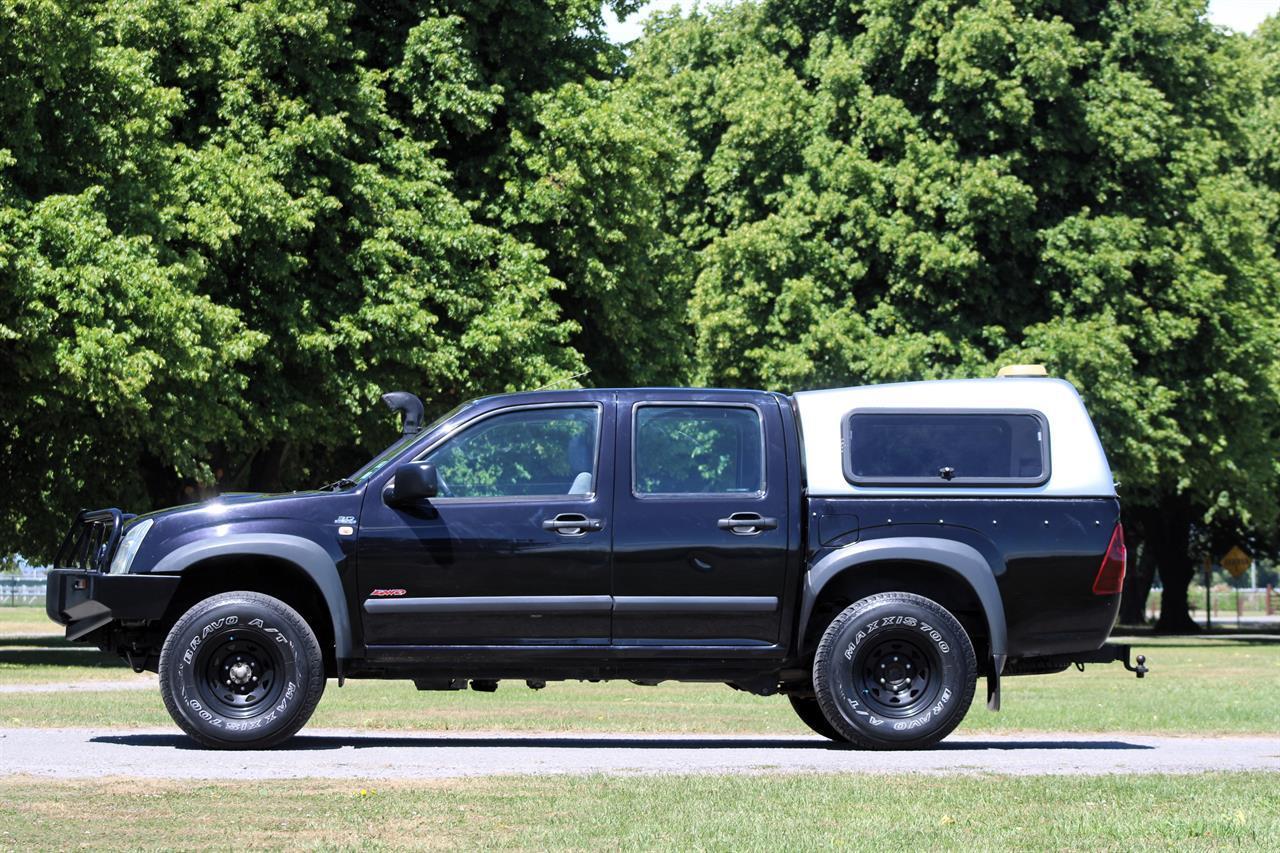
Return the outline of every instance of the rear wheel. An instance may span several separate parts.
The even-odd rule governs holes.
[[[188,735],[206,747],[229,749],[264,749],[288,739],[306,723],[324,691],[325,677],[320,646],[308,624],[296,611],[280,600],[253,592],[231,592],[205,599],[188,610],[171,629],[161,651],[159,670],[162,697],[172,718]]]
[[[966,715],[976,684],[976,658],[969,636],[952,614],[931,599],[908,593],[892,592],[873,595],[854,603],[833,620],[820,641],[815,657],[813,674],[815,693],[824,716],[836,731],[856,745],[871,749],[918,749],[935,745],[954,729]]]
[[[812,697],[802,697],[793,695],[788,697],[793,708],[799,718],[810,728],[815,732],[834,741],[847,744],[848,740],[827,720],[820,707],[817,699]]]

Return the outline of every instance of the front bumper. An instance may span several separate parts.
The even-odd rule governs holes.
[[[173,575],[128,574],[112,575],[77,569],[51,569],[48,574],[46,597],[46,612],[52,621],[65,626],[67,640],[77,640],[113,621],[146,621],[162,619],[182,577]]]

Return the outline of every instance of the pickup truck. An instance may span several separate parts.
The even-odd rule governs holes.
[[[248,749],[278,745],[304,726],[331,678],[409,679],[422,690],[494,690],[501,679],[537,687],[564,679],[715,682],[760,695],[784,694],[805,724],[833,741],[871,749],[923,748],[938,743],[963,720],[982,676],[990,709],[999,709],[1001,677],[1062,671],[1073,664],[1119,661],[1132,670],[1128,647],[1106,644],[1117,613],[1126,557],[1115,485],[1099,439],[1076,389],[1061,379],[1018,376],[880,385],[795,393],[681,388],[554,390],[491,396],[467,402],[425,427],[418,398],[400,391],[384,398],[403,418],[403,436],[353,475],[318,489],[275,495],[227,494],[207,502],[134,516],[112,509],[81,512],[48,575],[47,612],[75,640],[118,653],[137,671],[157,671],[163,700],[177,725],[206,748]]]

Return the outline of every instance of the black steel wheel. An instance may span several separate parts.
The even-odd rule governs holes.
[[[161,652],[159,669],[162,697],[171,716],[185,732],[205,747],[231,749],[271,748],[294,734],[307,722],[324,690],[325,680],[321,651],[313,631],[296,611],[276,598],[252,592],[234,592],[211,597],[193,606],[171,629]]]
[[[815,657],[813,676],[818,705],[833,728],[855,745],[873,749],[917,749],[935,745],[958,725],[970,707],[976,683],[976,659],[971,641],[962,626],[944,607],[929,599],[914,594],[893,592],[874,595],[856,602],[836,617],[823,635]]]
[[[848,740],[826,719],[815,697],[787,696],[799,719],[815,732],[833,741],[843,744],[848,745]]]

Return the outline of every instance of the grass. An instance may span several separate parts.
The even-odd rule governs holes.
[[[64,630],[47,618],[43,607],[0,607],[0,684],[130,680],[144,677],[135,675],[117,656],[100,652],[95,648],[69,643],[64,639]]]
[[[1139,641],[1154,671],[1142,682],[1116,665],[1087,667],[1086,671],[1012,678],[1004,682],[1004,710],[994,715],[983,709],[983,684],[961,732],[1061,731],[1076,732],[1144,732],[1168,734],[1274,734],[1276,708],[1280,706],[1280,643],[1214,637],[1201,639],[1156,638]],[[314,727],[350,727],[371,730],[750,733],[808,733],[782,697],[756,697],[718,685],[668,683],[652,688],[616,683],[551,682],[543,691],[530,691],[518,682],[504,682],[496,694],[417,692],[409,682],[350,681],[342,690],[332,681],[310,725]],[[171,727],[157,690],[105,690],[73,693],[0,693],[0,726],[84,726]],[[115,657],[72,646],[57,638],[12,636],[35,623],[31,613],[0,612],[0,674],[0,685],[96,680],[151,679],[151,674],[136,676]],[[1212,701],[1204,701],[1206,685],[1236,685],[1232,690],[1214,689]]]
[[[0,779],[0,848],[172,848],[357,847],[573,849],[628,848],[735,849],[896,848],[1146,849],[1231,847],[1258,850],[1280,847],[1280,813],[1274,808],[1275,774],[1206,774],[1192,776],[1024,777],[961,777],[780,775],[776,776],[496,777],[421,783],[370,783],[317,780],[223,783],[104,780],[69,782],[17,777]]]
[[[628,848],[765,849],[879,847],[1059,849],[1280,848],[1280,813],[1273,807],[1278,774],[1252,773],[1097,777],[912,776],[868,775],[523,776],[411,782],[300,780],[217,782],[116,779],[72,781],[0,776],[0,849],[98,848],[355,847],[571,849]],[[1005,712],[989,715],[976,700],[962,732],[1055,731],[1197,734],[1275,734],[1275,708],[1280,706],[1280,643],[1218,638],[1141,640],[1154,672],[1141,683],[1115,665],[1005,681]],[[782,697],[757,698],[719,685],[550,683],[540,692],[505,682],[496,694],[417,692],[409,683],[356,681],[339,690],[333,682],[310,725],[374,730],[753,733],[808,734]],[[0,685],[131,678],[132,672],[111,657],[74,647],[47,632],[37,608],[0,610]],[[0,727],[78,725],[173,728],[155,690],[106,690],[74,693],[0,693]],[[1215,689],[1205,702],[1206,685],[1236,685],[1232,690]]]
[[[0,638],[15,636],[63,635],[64,629],[49,619],[43,606],[23,606],[9,607],[0,607]]]

